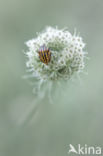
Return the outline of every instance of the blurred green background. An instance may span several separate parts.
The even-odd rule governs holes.
[[[103,64],[103,0],[29,0],[0,0],[0,156],[67,156],[69,148],[68,146],[70,143],[77,147],[77,144],[99,146],[103,147],[103,68],[102,70]],[[82,83],[77,80],[66,88],[62,96],[55,95],[54,104],[50,104],[46,98],[42,102],[38,102],[38,107],[35,112],[33,109],[36,103],[35,97],[32,92],[33,87],[29,85],[27,81],[22,79],[22,77],[25,73],[26,69],[25,64],[25,57],[22,51],[26,49],[24,43],[26,41],[36,36],[36,32],[38,32],[45,28],[46,25],[54,26],[58,25],[59,28],[68,27],[70,32],[73,33],[75,27],[87,44],[86,49],[89,53],[90,60],[88,61],[86,69],[88,71],[88,75],[81,75]],[[30,112],[35,114],[31,117],[27,115]]]

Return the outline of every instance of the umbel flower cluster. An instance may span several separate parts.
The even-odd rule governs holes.
[[[85,45],[81,37],[75,33],[73,35],[66,29],[59,30],[58,28],[47,27],[43,32],[39,33],[37,33],[37,38],[32,39],[26,42],[26,44],[28,48],[28,52],[26,52],[27,57],[28,59],[26,65],[29,70],[32,74],[32,77],[39,81],[43,83],[43,82],[61,80],[67,80],[71,78],[74,73],[78,73],[83,71],[85,65],[84,62],[85,58],[85,54],[86,54],[84,50]]]

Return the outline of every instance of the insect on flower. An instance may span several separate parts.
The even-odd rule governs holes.
[[[39,57],[41,61],[42,62],[47,65],[48,65],[49,61],[50,63],[51,57],[51,53],[49,49],[44,45],[42,46],[41,46],[38,52],[39,53]]]
[[[54,28],[50,27],[46,27],[45,30],[40,33],[37,33],[37,37],[30,40],[26,42],[27,48],[28,46],[28,50],[26,53],[27,58],[28,56],[28,60],[26,64],[27,68],[31,71],[32,71],[33,78],[38,80],[38,83],[36,88],[40,89],[40,84],[42,83],[47,84],[45,83],[50,81],[50,83],[51,85],[53,81],[58,80],[67,80],[71,79],[73,75],[77,73],[77,75],[82,72],[85,66],[85,61],[87,57],[86,54],[85,49],[84,51],[85,44],[83,41],[82,37],[80,37],[75,31],[73,35],[69,32],[69,30],[64,28],[62,29]]]

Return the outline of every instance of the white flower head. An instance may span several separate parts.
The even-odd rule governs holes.
[[[37,38],[32,39],[26,42],[26,44],[29,50],[26,53],[28,60],[26,64],[32,73],[32,76],[36,79],[41,82],[50,81],[63,80],[67,80],[71,78],[74,73],[82,72],[85,65],[84,63],[85,57],[85,53],[84,49],[85,45],[81,37],[75,33],[72,36],[71,34],[68,30],[64,29],[60,30],[57,28],[48,27],[42,32],[37,34]],[[49,54],[46,52],[49,51]],[[41,56],[40,54],[41,51]],[[43,48],[44,46],[44,50]]]

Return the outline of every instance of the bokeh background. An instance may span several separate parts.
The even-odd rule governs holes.
[[[103,68],[103,0],[0,0],[0,156],[67,156],[69,148],[68,145],[73,144],[76,148],[77,144],[92,146],[101,146],[103,149]],[[22,51],[26,49],[24,42],[36,36],[36,32],[38,32],[45,28],[46,25],[54,26],[58,25],[59,28],[68,27],[70,32],[73,33],[75,27],[87,44],[85,50],[89,52],[90,59],[87,63],[85,71],[88,71],[88,75],[83,74],[81,77],[81,82],[77,80],[70,84],[69,87],[64,88],[63,95],[59,96],[59,91],[55,96],[53,105],[45,98],[43,101],[38,101],[38,106],[36,106],[36,97],[33,95],[32,90],[33,86],[30,86],[28,82],[22,78],[26,70],[25,63],[26,59]]]

